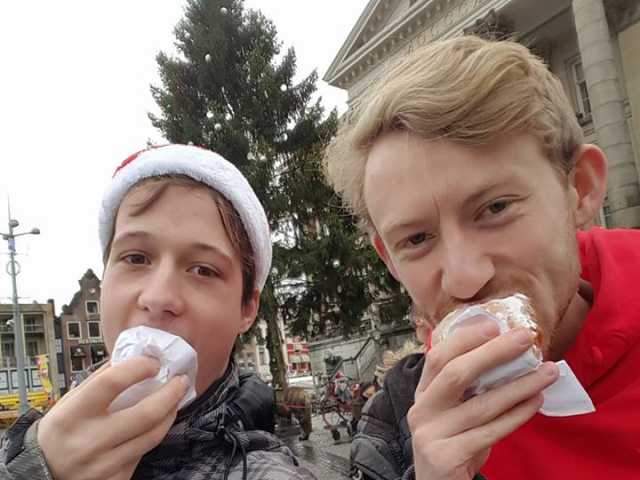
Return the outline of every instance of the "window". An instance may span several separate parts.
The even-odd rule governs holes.
[[[37,341],[30,340],[26,342],[26,353],[28,357],[34,357],[38,355],[39,355],[39,350]]]
[[[264,365],[267,363],[266,359],[266,355],[265,348],[260,348],[259,351],[259,357],[260,365]]]
[[[14,344],[13,340],[9,341],[4,341],[2,344],[2,355],[4,358],[6,363],[6,359],[15,358],[15,353]]]
[[[12,334],[14,330],[13,331],[13,326],[12,315],[0,315],[0,334],[3,333],[7,333]]]
[[[580,57],[577,57],[571,64],[571,72],[574,84],[576,95],[576,102],[577,112],[582,118],[584,120],[591,118],[591,107],[587,85],[583,69],[583,66]]]
[[[68,338],[73,339],[77,339],[81,338],[80,327],[80,326],[79,322],[68,322],[67,324],[67,328]]]
[[[88,321],[89,337],[92,338],[100,338],[101,336],[100,322],[96,321],[90,321],[89,323]]]
[[[23,325],[25,333],[42,333],[44,330],[44,317],[41,315],[26,315],[22,318],[24,318],[24,325]]]
[[[80,357],[72,357],[71,360],[71,368],[73,372],[76,372],[84,370],[83,359]]]
[[[89,315],[99,314],[99,305],[97,301],[87,301],[86,304],[86,310]]]
[[[98,363],[104,359],[107,356],[105,347],[100,345],[92,345],[91,348],[91,363],[94,364]]]

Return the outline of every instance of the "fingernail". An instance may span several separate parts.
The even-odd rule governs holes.
[[[548,362],[543,364],[540,368],[542,372],[545,376],[552,377],[556,377],[558,374],[558,368],[556,364],[552,362]]]
[[[524,346],[532,345],[533,340],[533,336],[530,330],[523,328],[518,328],[512,332],[513,338],[520,344]]]

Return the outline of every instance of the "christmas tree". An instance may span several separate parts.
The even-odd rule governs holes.
[[[324,148],[335,132],[338,120],[336,111],[326,115],[319,100],[313,101],[317,79],[316,72],[295,83],[296,57],[293,49],[282,52],[273,23],[258,12],[245,9],[241,0],[188,0],[183,18],[175,28],[177,56],[171,57],[161,52],[157,56],[162,86],[152,86],[152,93],[161,111],[160,116],[150,115],[151,121],[170,142],[200,145],[218,152],[234,164],[246,175],[264,206],[273,232],[274,248],[273,271],[262,295],[260,315],[267,323],[267,347],[270,353],[274,387],[284,387],[286,383],[286,365],[280,353],[282,338],[275,321],[281,317],[292,335],[312,336],[325,333],[349,334],[369,327],[362,319],[374,296],[386,299],[391,316],[404,314],[406,302],[350,216],[341,208],[340,201],[323,181],[320,164]]]

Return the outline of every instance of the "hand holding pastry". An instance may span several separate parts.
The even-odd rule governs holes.
[[[528,421],[539,409],[543,401],[541,392],[556,380],[558,371],[554,363],[544,364],[536,370],[507,383],[468,399],[470,389],[482,375],[521,356],[534,346],[536,338],[530,326],[518,327],[502,334],[498,324],[483,317],[481,310],[446,335],[434,331],[434,345],[427,354],[421,378],[415,393],[415,403],[408,413],[408,422],[411,429],[416,479],[471,480],[488,458],[491,446]]]
[[[179,401],[183,398],[188,386],[181,377],[176,377],[157,391],[133,406],[114,413],[109,412],[108,407],[117,396],[132,385],[157,374],[160,366],[156,359],[140,356],[114,366],[109,366],[96,372],[54,406],[38,423],[37,439],[53,476],[56,480],[70,480],[96,478],[129,480],[142,456],[157,445],[164,437],[175,419]]]

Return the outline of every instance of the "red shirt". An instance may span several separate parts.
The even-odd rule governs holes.
[[[593,286],[593,304],[582,329],[565,358],[593,401],[596,413],[566,417],[546,417],[539,414],[518,430],[494,446],[489,459],[481,471],[491,480],[542,479],[619,480],[640,479],[640,230],[606,230],[597,228],[578,234],[583,278]]]

